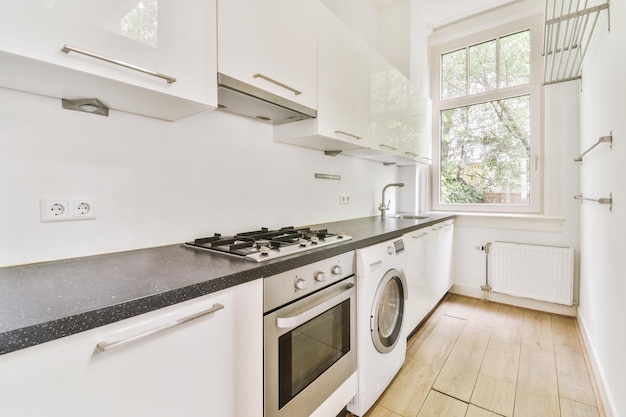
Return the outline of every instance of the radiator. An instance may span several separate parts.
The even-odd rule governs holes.
[[[489,283],[493,292],[570,306],[573,304],[574,260],[574,248],[544,246],[527,244],[500,242],[493,242],[490,249],[489,258]]]

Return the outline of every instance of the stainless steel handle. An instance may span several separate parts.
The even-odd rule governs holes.
[[[279,86],[288,90],[292,92],[296,95],[300,95],[302,92],[289,86],[271,78],[259,73],[253,74],[253,78],[260,78]]]
[[[397,150],[397,147],[395,147],[385,144],[381,144],[378,146],[382,147],[387,148],[394,151]]]
[[[573,160],[576,162],[582,162],[584,156],[597,146],[602,143],[610,143],[610,149],[612,149],[612,131],[611,131],[609,136],[603,136],[598,139],[595,143],[584,152],[576,158]]]
[[[605,205],[609,205],[609,208],[611,212],[612,210],[612,193],[609,194],[609,197],[594,199],[596,198],[591,198],[583,197],[582,193],[574,196],[574,199],[581,200],[581,204],[584,200],[588,201],[592,201],[601,204]]]
[[[419,155],[412,152],[406,151],[405,150],[404,154],[415,157],[418,157]]]
[[[344,291],[337,295],[319,304],[317,304],[313,307],[295,316],[287,317],[277,317],[277,327],[283,329],[294,328],[303,324],[328,310],[338,304],[350,298],[354,293],[354,289],[353,291],[354,284],[348,284],[348,290]]]
[[[208,309],[187,317],[182,318],[173,322],[137,335],[113,342],[101,342],[97,344],[97,348],[102,352],[106,352],[135,342],[188,322],[205,316],[225,308],[222,304],[216,303]]]
[[[65,53],[73,52],[97,59],[120,66],[140,72],[157,77],[163,79],[167,81],[167,83],[172,84],[177,81],[177,79],[157,72],[140,67],[121,61],[112,59],[95,53],[71,46],[66,44],[60,50]]]
[[[351,133],[339,130],[337,130],[336,129],[335,134],[340,134],[344,135],[349,136],[358,140],[362,139],[362,137],[357,135],[351,134]]]

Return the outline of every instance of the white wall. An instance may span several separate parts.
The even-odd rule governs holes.
[[[572,161],[579,154],[578,145],[578,106],[579,86],[575,83],[566,83],[552,86],[545,89],[544,149],[546,153],[544,164],[544,200],[545,214],[526,218],[522,216],[497,216],[463,215],[458,218],[455,228],[454,255],[453,271],[457,290],[469,293],[479,291],[479,286],[485,283],[485,253],[475,248],[497,240],[545,245],[572,247],[579,253],[579,204],[572,197],[579,192],[579,166]],[[576,290],[574,299],[578,299]]]
[[[626,5],[622,2],[610,2],[611,32],[606,31],[606,12],[602,18],[603,24],[596,29],[599,35],[595,46],[589,53],[583,71],[581,103],[581,130],[580,151],[586,150],[601,136],[608,135],[612,129],[614,141],[612,151],[607,144],[602,144],[585,156],[581,168],[580,189],[584,195],[592,198],[607,197],[612,191],[615,202],[611,213],[606,206],[585,202],[581,208],[581,296],[579,312],[579,321],[590,346],[590,355],[597,366],[605,396],[604,403],[609,416],[626,416],[626,362],[623,357],[626,350],[626,334],[622,320],[626,315],[626,304],[623,299],[626,292],[626,272],[624,266],[624,249],[626,245],[626,188],[623,181],[626,176],[626,147],[624,141],[626,137],[626,80],[622,71],[626,66],[626,56],[623,52],[626,39]]]
[[[216,232],[224,234],[261,227],[297,226],[380,214],[376,209],[384,184],[397,181],[398,169],[347,156],[325,157],[322,152],[273,142],[271,126],[255,120],[216,111],[204,113],[171,123],[112,110],[108,118],[62,109],[60,100],[0,88],[0,192],[0,266],[81,256],[177,243]],[[40,197],[78,196],[95,194],[97,220],[41,224],[39,216]],[[314,179],[314,173],[341,174],[341,181]],[[339,205],[339,193],[350,193],[351,205]]]

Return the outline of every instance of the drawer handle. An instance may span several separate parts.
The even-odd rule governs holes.
[[[162,326],[128,338],[109,343],[110,342],[101,342],[97,344],[97,348],[103,353],[143,339],[180,325],[205,316],[225,308],[222,304],[215,303],[211,308],[183,318]]]
[[[378,146],[382,147],[387,148],[394,151],[397,150],[397,147],[395,147],[385,144],[381,144]]]
[[[336,129],[335,134],[340,134],[348,136],[353,138],[357,140],[363,139],[362,138],[362,137],[357,135],[351,134],[351,133],[339,130],[337,130]]]
[[[419,155],[412,152],[407,151],[403,152],[407,155],[414,157],[418,157]]]
[[[421,238],[428,235],[429,233],[427,232],[425,232],[421,234],[416,236],[415,235],[411,235],[412,238],[416,239]]]
[[[172,84],[177,81],[177,79],[157,72],[139,67],[122,61],[116,60],[88,51],[71,46],[66,44],[60,50],[65,53],[73,52],[97,59],[120,66],[140,72],[160,78],[166,80],[168,84]]]
[[[278,81],[259,73],[253,74],[253,78],[260,78],[286,89],[292,92],[296,95],[300,95],[302,92],[298,90],[284,84]]]

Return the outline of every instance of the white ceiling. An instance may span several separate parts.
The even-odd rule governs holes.
[[[417,2],[418,7],[429,24],[434,29],[475,14],[516,1],[517,0],[411,0]],[[402,1],[408,0],[372,0],[377,7],[381,9]]]

